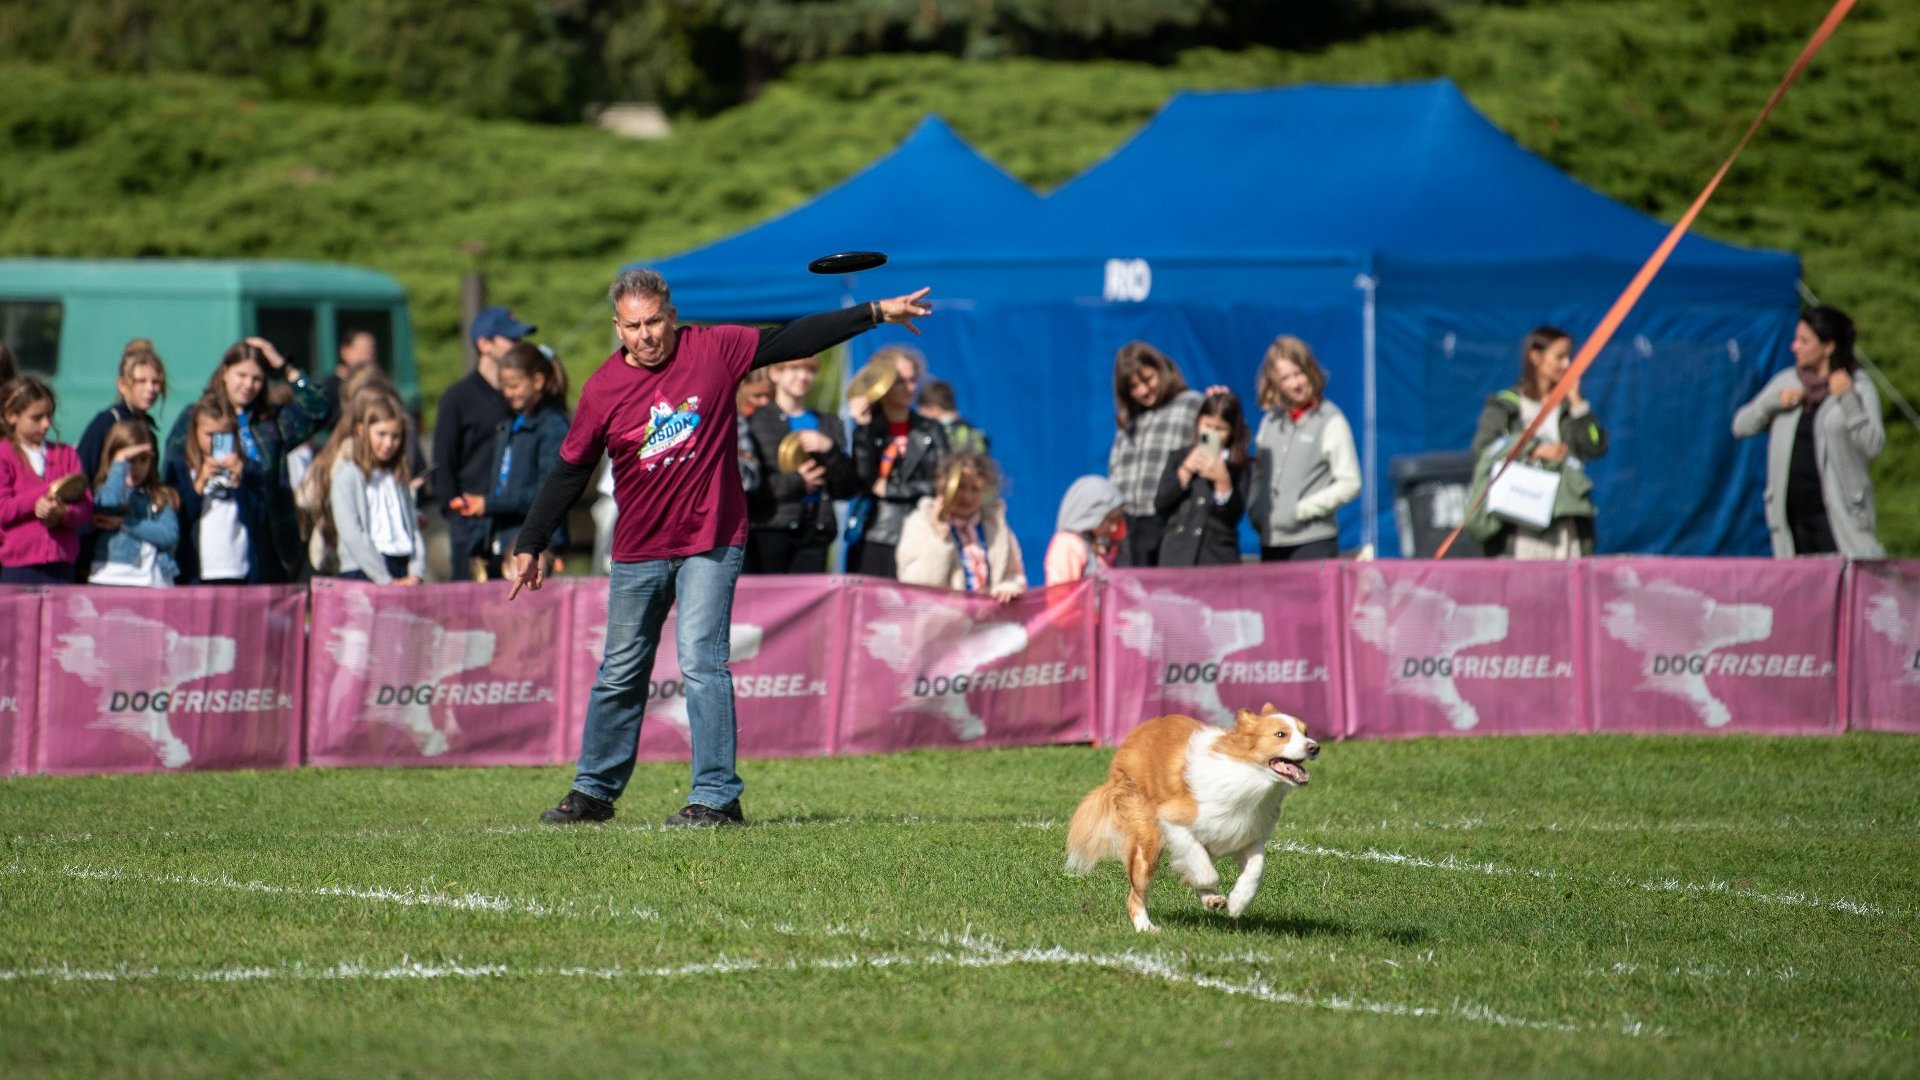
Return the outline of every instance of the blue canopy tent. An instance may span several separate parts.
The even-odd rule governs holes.
[[[1495,128],[1447,81],[1429,83],[1182,94],[1121,149],[1044,200],[1001,207],[989,215],[955,214],[922,244],[893,246],[893,262],[851,284],[863,299],[933,284],[937,306],[919,343],[937,373],[953,382],[964,413],[989,430],[1010,482],[1010,516],[1032,563],[1045,548],[1058,498],[1076,475],[1103,472],[1113,430],[1111,356],[1125,341],[1144,338],[1177,359],[1192,385],[1228,384],[1249,404],[1264,348],[1280,332],[1309,340],[1330,375],[1329,395],[1354,421],[1368,490],[1341,514],[1343,547],[1371,541],[1384,556],[1397,553],[1386,464],[1397,454],[1466,447],[1485,396],[1516,380],[1521,337],[1544,322],[1584,336],[1666,232],[1664,226],[1573,181]],[[1730,413],[1785,361],[1796,312],[1797,258],[1687,238],[1582,387],[1613,436],[1613,451],[1593,466],[1602,550],[1714,555],[1764,553],[1760,448],[1730,440]],[[856,358],[898,336],[885,329],[855,340]],[[710,309],[682,304],[689,317],[744,315],[716,299]]]
[[[822,255],[848,250],[927,250],[953,233],[1026,210],[1041,201],[1033,191],[978,153],[938,117],[929,116],[895,149],[860,172],[787,213],[704,247],[652,265],[667,277],[680,315],[698,321],[781,321],[853,303],[854,275],[810,275],[807,262]],[[861,282],[861,299],[872,299],[871,287]]]

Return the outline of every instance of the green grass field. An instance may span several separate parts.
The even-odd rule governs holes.
[[[1915,1075],[1920,1005],[1920,739],[1853,736],[1835,739],[1621,738],[1489,739],[1331,745],[1284,813],[1261,896],[1238,923],[1208,913],[1163,870],[1152,903],[1162,934],[1136,936],[1124,921],[1121,870],[1110,862],[1084,880],[1063,872],[1064,819],[1104,771],[1109,751],[1076,748],[747,763],[749,829],[686,834],[649,827],[681,804],[684,766],[642,766],[614,824],[557,831],[533,819],[566,789],[567,770],[321,771],[16,780],[0,783],[0,1075],[1074,1076]]]

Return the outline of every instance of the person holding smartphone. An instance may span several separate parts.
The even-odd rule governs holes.
[[[1164,566],[1229,565],[1239,563],[1238,526],[1247,504],[1250,471],[1248,453],[1249,433],[1238,397],[1225,388],[1214,388],[1202,398],[1194,423],[1192,440],[1186,448],[1169,452],[1155,495],[1154,510],[1165,526],[1158,564]]]
[[[318,380],[308,380],[264,337],[244,337],[226,350],[203,390],[201,401],[217,399],[234,421],[232,455],[239,461],[244,474],[240,487],[257,493],[262,509],[262,528],[252,537],[249,573],[257,582],[278,583],[294,580],[306,559],[306,545],[301,541],[286,453],[307,439],[330,420],[324,385]],[[185,413],[174,425],[167,441],[166,458],[170,464],[187,462],[195,436]]]
[[[236,411],[224,394],[204,394],[182,417],[189,434],[183,454],[165,461],[164,483],[178,494],[179,537],[175,553],[180,584],[255,584],[266,580],[267,567],[261,555],[266,541],[266,491],[261,475],[247,468],[241,452]]]

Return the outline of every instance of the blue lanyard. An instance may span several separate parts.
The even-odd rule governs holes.
[[[958,527],[950,525],[949,529],[950,535],[955,545],[963,575],[965,591],[969,593],[979,591],[981,586],[976,580],[966,552],[964,541]],[[983,523],[976,521],[974,528],[976,537],[983,552],[986,548]]]
[[[526,418],[525,414],[520,414],[514,418],[510,431],[509,440],[503,451],[494,494],[498,495],[505,492],[511,467],[513,454],[512,435],[518,433],[522,428]]]
[[[246,458],[256,463],[263,463],[261,447],[253,433],[247,416],[243,412],[237,425],[237,431]]]

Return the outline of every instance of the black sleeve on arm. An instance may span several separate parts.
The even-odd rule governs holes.
[[[834,311],[802,317],[777,328],[760,330],[758,346],[749,368],[757,368],[781,362],[809,357],[848,340],[862,332],[875,326],[878,307],[870,302]]]
[[[518,535],[514,552],[538,555],[546,549],[553,532],[589,485],[595,467],[574,465],[562,456],[557,460],[535,498]]]

